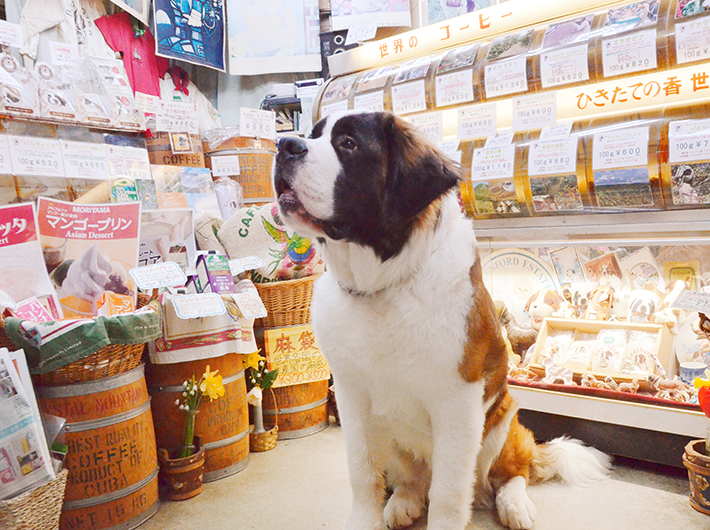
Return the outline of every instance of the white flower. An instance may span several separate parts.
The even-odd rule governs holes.
[[[194,389],[190,391],[190,395],[195,395],[196,391]]]
[[[175,404],[177,406],[181,405],[180,404],[180,400],[178,399],[176,399]]]
[[[192,389],[193,393],[196,392],[198,388],[196,384],[195,384]]]
[[[257,406],[261,403],[262,399],[262,390],[258,387],[254,387],[247,395],[247,402],[253,406]]]
[[[189,386],[188,381],[184,381],[183,383],[183,387],[187,388]]]
[[[188,393],[187,392],[183,392],[182,395],[183,397],[187,397],[188,395]]]

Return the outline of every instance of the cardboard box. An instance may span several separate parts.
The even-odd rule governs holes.
[[[226,256],[209,251],[211,253],[199,255],[196,267],[198,279],[203,293],[215,293],[219,294],[228,293],[236,293],[236,288],[233,277],[231,273],[228,260]]]

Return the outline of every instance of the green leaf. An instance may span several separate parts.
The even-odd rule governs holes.
[[[268,390],[273,384],[278,375],[278,369],[269,372],[265,372],[260,385],[263,390]]]

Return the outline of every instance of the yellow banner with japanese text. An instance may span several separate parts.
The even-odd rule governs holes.
[[[289,327],[268,329],[264,330],[265,354],[267,359],[269,370],[279,369],[278,376],[274,383],[273,387],[280,387],[330,379],[330,371],[327,361],[317,346],[311,325]]]

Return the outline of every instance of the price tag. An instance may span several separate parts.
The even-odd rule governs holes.
[[[496,103],[488,103],[461,109],[458,112],[458,138],[462,140],[491,136],[495,136],[497,126]]]
[[[226,313],[226,308],[219,294],[213,293],[200,293],[202,294],[174,295],[171,299],[176,315],[182,319],[200,318],[204,317],[220,315]]]
[[[696,120],[674,121],[669,124],[669,162],[674,163],[706,160],[710,159],[710,119],[704,119],[702,120]]]
[[[436,103],[437,107],[441,107],[473,101],[474,97],[472,75],[472,69],[466,69],[436,77]]]
[[[9,294],[3,290],[0,290],[0,307],[3,307],[13,309],[17,308],[17,304]]]
[[[512,179],[514,175],[514,166],[515,146],[511,144],[505,146],[474,149],[471,178],[472,181],[485,181],[493,179]]]
[[[435,143],[443,141],[443,112],[435,112],[433,113],[428,113],[411,116],[407,120],[413,125],[425,136]]]
[[[553,51],[543,51],[540,56],[541,79],[543,88],[547,88],[581,81],[585,81],[589,79],[588,57],[588,44],[580,45]]]
[[[16,175],[29,176],[49,176],[64,177],[65,173],[59,140],[43,138],[16,136],[8,136],[13,169]]]
[[[220,156],[211,156],[212,175],[216,177],[227,176],[234,176],[240,174],[239,155],[220,155]]]
[[[384,111],[384,91],[379,91],[370,93],[354,97],[354,110],[371,111]]]
[[[244,258],[234,259],[229,261],[230,272],[234,277],[244,271],[258,269],[266,264],[259,258],[255,256],[250,256]]]
[[[485,71],[484,78],[486,94],[487,98],[497,97],[520,92],[526,92],[528,88],[527,83],[526,56],[500,62],[485,66]]]
[[[707,45],[710,40],[710,17],[706,16],[688,22],[678,23],[675,26],[675,38],[677,62],[681,64],[702,60],[710,58],[710,46]]]
[[[514,134],[511,129],[505,129],[500,131],[496,134],[487,138],[485,144],[485,148],[492,147],[496,147],[505,146],[511,144]]]
[[[137,109],[144,114],[151,114],[155,115],[160,112],[161,106],[160,108],[161,101],[159,97],[139,92],[135,92],[135,101]],[[186,132],[184,131],[175,131],[178,132]]]
[[[196,103],[185,103],[174,101],[160,101],[160,107],[156,115],[156,130],[160,132],[187,132],[191,134],[199,134],[198,115]]]
[[[114,177],[127,177],[137,179],[152,180],[149,157],[146,149],[121,146],[108,145],[107,148],[110,175]]]
[[[0,19],[0,44],[12,47],[19,48],[23,47],[23,36],[21,26],[18,24],[14,24]]]
[[[568,138],[570,135],[573,122],[569,121],[571,122],[562,123],[549,127],[545,127],[541,130],[539,138],[541,140],[547,140],[564,138]]]
[[[593,134],[593,170],[600,170],[647,165],[648,157],[649,126],[615,131],[610,131]]]
[[[244,292],[231,295],[238,307],[243,317],[250,319],[259,318],[267,317],[267,311],[262,301],[257,292],[250,290]]]
[[[396,114],[404,114],[422,111],[426,110],[425,80],[421,80],[413,82],[392,86],[392,92],[393,112]]]
[[[79,57],[78,46],[54,41],[50,41],[49,44],[51,63],[58,66],[68,66],[73,67],[78,57]]]
[[[348,110],[348,100],[343,100],[338,102],[321,106],[321,118],[337,113],[344,112]]]
[[[456,162],[460,164],[461,162],[462,152],[458,148],[460,143],[458,139],[456,140],[452,140],[441,142],[438,145],[441,151],[447,156]]]
[[[143,267],[132,268],[129,272],[135,281],[139,288],[146,290],[168,287],[179,286],[183,286],[187,283],[187,278],[178,264],[172,261],[168,261]]]
[[[0,135],[0,174],[5,174],[9,175],[13,174],[10,149],[7,135]]]
[[[528,172],[529,176],[564,174],[576,173],[577,151],[577,138],[562,138],[562,139],[535,141],[530,144]]]
[[[602,41],[602,57],[604,77],[609,77],[656,68],[657,64],[656,41],[656,29],[651,29],[623,36]]]
[[[67,177],[104,180],[108,177],[109,167],[106,145],[82,142],[78,142],[61,140],[61,151]]]
[[[538,129],[545,127],[554,126],[556,123],[556,92],[545,93],[513,98],[512,104],[513,110],[512,127],[513,131]]]
[[[670,307],[674,308],[702,313],[707,315],[710,314],[710,294],[688,290],[682,290],[674,302],[672,302]]]
[[[346,37],[345,46],[374,39],[378,28],[379,16],[375,16],[350,25]]]
[[[270,111],[246,108],[242,107],[240,113],[240,135],[250,137],[276,139],[276,131],[275,112]]]

